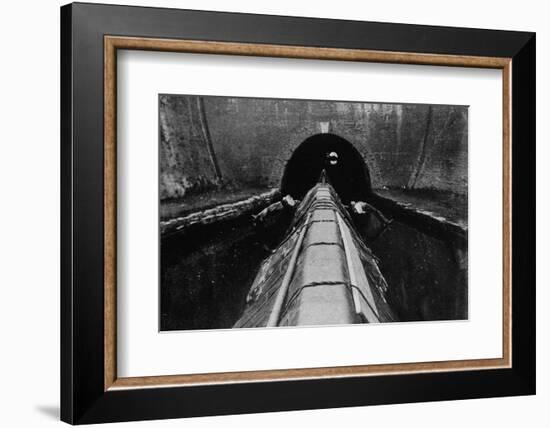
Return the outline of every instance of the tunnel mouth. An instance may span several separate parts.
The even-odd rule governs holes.
[[[297,199],[302,199],[305,194],[316,184],[323,169],[327,172],[328,179],[343,202],[347,204],[351,201],[363,200],[371,194],[371,183],[368,169],[361,155],[349,141],[335,134],[324,133],[314,135],[304,140],[294,151],[286,165],[281,183],[281,192],[284,196],[288,194]]]

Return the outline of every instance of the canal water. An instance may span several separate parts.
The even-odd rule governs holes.
[[[250,216],[244,216],[236,220],[211,227],[208,232],[179,233],[161,240],[161,302],[160,327],[162,331],[175,330],[231,328],[241,315],[246,303],[246,296],[262,261],[282,238],[290,223],[290,218],[279,214],[262,226],[254,226]],[[401,321],[452,320],[468,318],[467,262],[464,258],[464,251],[448,240],[426,234],[409,225],[394,221],[378,239],[367,243],[379,261],[379,268],[389,284],[388,302]]]
[[[261,263],[276,246],[290,224],[290,218],[286,215],[279,215],[271,218],[269,222],[258,226],[254,225],[251,216],[243,216],[236,220],[209,227],[208,234],[203,231],[177,234],[161,240],[161,254],[160,327],[161,331],[174,330],[231,328],[243,312],[247,294]]]

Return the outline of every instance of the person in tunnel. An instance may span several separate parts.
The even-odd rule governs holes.
[[[295,199],[290,195],[286,195],[276,202],[271,204],[256,214],[252,215],[252,223],[257,231],[259,239],[262,243],[264,249],[270,251],[279,244],[280,237],[288,227],[294,215],[295,210],[300,201]]]

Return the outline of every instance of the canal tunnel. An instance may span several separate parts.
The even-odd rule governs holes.
[[[160,98],[160,243],[161,247],[160,292],[160,330],[178,330],[231,328],[243,313],[249,290],[262,263],[286,237],[290,220],[285,213],[276,214],[259,226],[256,220],[258,213],[289,194],[299,201],[319,178],[321,170],[326,169],[329,180],[343,202],[364,201],[374,206],[393,221],[380,237],[368,240],[358,222],[354,225],[378,261],[378,265],[389,286],[386,296],[399,321],[414,321],[468,319],[467,222],[467,108],[453,106],[394,105],[206,97],[200,103],[195,96],[166,96]]]
[[[315,134],[304,140],[294,151],[285,167],[281,183],[281,192],[284,196],[288,194],[297,199],[301,199],[316,183],[322,170],[326,170],[330,182],[342,200],[346,204],[352,201],[363,200],[371,194],[370,176],[366,165],[361,155],[349,141],[337,135],[331,133]]]

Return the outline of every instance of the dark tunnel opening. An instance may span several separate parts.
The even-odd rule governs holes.
[[[309,189],[315,185],[323,169],[326,169],[329,180],[344,203],[348,203],[353,200],[357,201],[364,200],[371,192],[370,176],[366,165],[361,155],[350,142],[335,134],[326,133],[313,135],[302,142],[295,150],[286,165],[281,184],[281,191],[284,196],[288,194],[297,199],[302,199]]]

